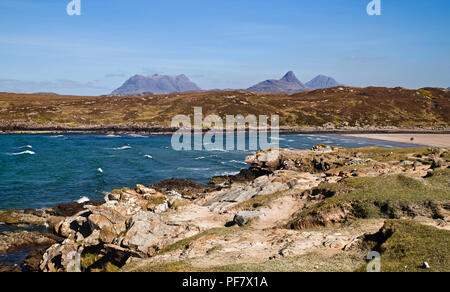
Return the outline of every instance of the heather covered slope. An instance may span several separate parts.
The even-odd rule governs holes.
[[[332,88],[298,93],[293,95],[283,94],[261,94],[244,91],[214,91],[181,93],[166,95],[91,97],[52,95],[35,95],[0,93],[0,125],[3,130],[53,128],[60,127],[65,128],[126,127],[135,128],[158,127],[169,127],[173,117],[179,114],[193,115],[193,107],[202,106],[204,115],[217,114],[223,118],[227,115],[246,114],[265,115],[278,114],[280,118],[280,125],[286,127],[312,127],[341,128],[360,127],[448,128],[450,121],[450,91],[444,89],[430,88],[415,90],[400,88],[385,88],[371,87],[365,88],[343,87]]]

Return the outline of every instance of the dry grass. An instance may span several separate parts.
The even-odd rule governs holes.
[[[258,94],[242,91],[219,91],[184,93],[180,94],[125,97],[91,97],[0,93],[0,126],[4,128],[16,125],[24,128],[41,127],[113,127],[117,126],[138,127],[169,127],[171,120],[175,115],[182,114],[193,116],[193,107],[202,106],[204,115],[215,114],[221,116],[242,114],[267,115],[278,114],[280,118],[280,125],[293,127],[333,125],[337,127],[366,126],[425,127],[448,127],[450,119],[449,90],[433,89],[410,90],[399,88],[361,88],[341,87],[287,95]]]

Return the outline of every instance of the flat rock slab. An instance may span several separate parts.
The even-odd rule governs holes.
[[[61,240],[62,239],[50,234],[42,234],[38,232],[18,231],[14,232],[5,232],[0,235],[0,254],[5,254],[16,249],[21,248],[39,246],[49,246]]]

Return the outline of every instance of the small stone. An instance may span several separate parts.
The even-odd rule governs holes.
[[[424,262],[423,265],[423,269],[430,269],[430,266],[428,262]]]
[[[155,194],[156,192],[157,191],[151,188],[145,187],[144,185],[138,184],[136,187],[136,191],[140,194],[144,195],[145,194]]]
[[[285,248],[279,251],[279,255],[284,257],[287,256],[288,252],[288,250],[289,249]]]

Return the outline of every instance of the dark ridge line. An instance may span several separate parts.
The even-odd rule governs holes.
[[[177,128],[153,127],[146,128],[144,127],[120,127],[116,126],[106,127],[39,127],[14,126],[0,126],[0,132],[7,133],[33,133],[37,134],[42,133],[71,133],[76,134],[103,133],[107,134],[114,133],[120,133],[124,134],[129,133],[142,133],[158,135],[170,135],[180,130]],[[300,127],[286,128],[281,127],[279,132],[283,134],[291,133],[292,134],[450,134],[450,129],[425,129],[403,128],[392,128],[387,129],[383,128],[363,129],[332,129],[308,128],[309,127],[302,128]],[[235,129],[234,133],[241,132],[249,133],[250,129],[246,128],[241,130]],[[210,132],[212,129],[203,129],[202,133]],[[194,128],[190,131],[194,134]],[[224,129],[225,134],[226,129]]]

